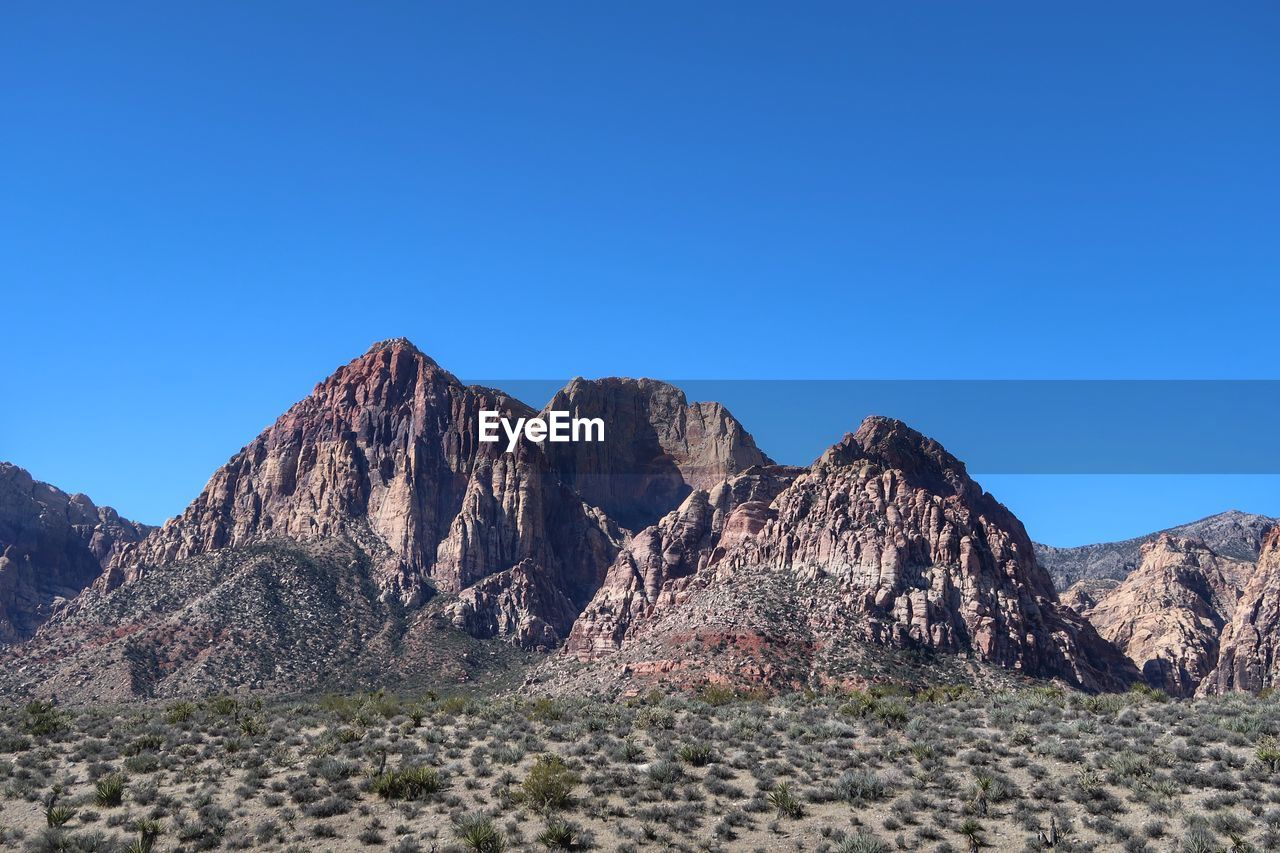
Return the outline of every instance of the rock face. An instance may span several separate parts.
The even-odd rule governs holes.
[[[1143,546],[1165,534],[1203,542],[1218,556],[1251,562],[1257,560],[1265,533],[1279,521],[1269,517],[1232,510],[1162,531],[1118,542],[1102,543],[1071,548],[1059,548],[1039,544],[1035,545],[1039,562],[1049,571],[1058,590],[1065,590],[1080,580],[1105,578],[1123,581],[1141,563]]]
[[[498,410],[507,418],[534,417],[534,410],[496,390],[464,385],[406,340],[377,343],[368,353],[338,370],[214,474],[202,493],[185,511],[144,542],[117,555],[98,585],[105,592],[152,569],[202,554],[277,539],[304,542],[342,536],[365,542],[377,558],[370,578],[384,594],[412,607],[435,591],[454,594],[527,560],[555,591],[553,613],[528,614],[531,621],[544,621],[562,639],[570,627],[560,615],[565,606],[584,603],[594,592],[621,536],[604,516],[584,505],[550,468],[539,447],[523,442],[510,454],[503,445],[478,441],[478,417],[481,409]],[[535,642],[535,635],[516,632],[519,642]],[[538,626],[537,643],[548,635]]]
[[[1121,581],[1107,578],[1079,580],[1060,595],[1060,602],[1081,615],[1085,615],[1105,596],[1120,585]]]
[[[754,467],[714,486],[709,490],[699,489],[691,493],[677,509],[635,535],[610,568],[600,590],[574,626],[566,650],[583,661],[597,659],[618,650],[633,627],[655,611],[675,604],[681,580],[706,568],[734,510],[747,506],[739,520],[748,512],[765,513],[771,500],[804,469],[781,466]]]
[[[1254,573],[1242,590],[1231,618],[1222,631],[1217,666],[1201,687],[1201,693],[1247,690],[1253,691],[1280,686],[1280,526],[1272,529],[1266,537]]]
[[[30,637],[62,601],[73,598],[102,572],[104,566],[121,547],[140,540],[151,528],[122,518],[111,507],[98,507],[84,494],[69,495],[46,483],[34,480],[26,470],[6,462],[0,462],[0,643],[20,641]]]
[[[654,530],[638,534],[577,626],[567,651],[581,659],[617,660],[630,673],[688,671],[691,643],[723,649],[698,662],[704,678],[736,678],[746,675],[798,685],[838,677],[841,651],[859,643],[974,655],[978,660],[1038,676],[1058,677],[1087,688],[1121,687],[1137,672],[1079,616],[1059,604],[1049,578],[1036,562],[1030,541],[1018,520],[969,478],[962,464],[937,444],[897,421],[872,417],[767,502],[747,498],[716,524],[708,501],[695,495]]]
[[[883,659],[944,659],[1063,680],[1087,689],[1123,687],[1139,673],[1078,614],[1061,605],[1019,521],[967,476],[964,466],[935,442],[896,421],[872,417],[807,469],[774,466],[722,405],[688,402],[676,388],[649,380],[574,380],[546,406],[606,422],[604,443],[480,442],[479,412],[496,409],[506,418],[533,418],[534,410],[498,390],[464,385],[406,340],[382,342],[335,372],[224,465],[182,515],[148,535],[89,536],[92,561],[75,563],[86,578],[106,563],[99,578],[24,643],[0,653],[0,694],[103,700],[245,688],[276,692],[416,683],[426,676],[462,680],[502,666],[509,656],[568,646],[556,661],[629,679],[719,679],[782,688],[860,681]]]
[[[1252,563],[1218,555],[1203,542],[1164,534],[1142,547],[1140,564],[1127,578],[1081,611],[1105,638],[1114,644],[1139,667],[1147,683],[1174,696],[1190,697],[1219,662],[1219,637],[1224,626],[1232,619],[1241,591],[1254,568]]]
[[[11,661],[0,682],[39,692],[60,683],[70,696],[100,689],[91,667],[73,650],[96,646],[100,657],[129,661],[129,689],[151,696],[253,682],[274,690],[303,689],[323,672],[341,677],[377,668],[362,657],[373,638],[381,637],[395,650],[448,645],[444,635],[459,628],[478,637],[500,637],[527,648],[549,648],[565,639],[576,615],[595,593],[624,538],[616,524],[562,481],[539,445],[522,441],[508,454],[505,444],[479,442],[478,411],[489,408],[511,418],[533,417],[536,411],[497,390],[464,385],[405,340],[384,341],[333,374],[218,470],[191,506],[146,539],[118,550],[96,582]]]
[[[599,507],[631,531],[646,527],[679,505],[695,489],[707,490],[729,477],[754,466],[772,464],[737,420],[719,403],[688,403],[682,391],[670,385],[652,380],[617,379],[587,380],[578,378],[556,394],[543,410],[569,411],[573,417],[601,418],[610,426],[605,443],[550,443],[545,447],[557,471],[590,503]]]

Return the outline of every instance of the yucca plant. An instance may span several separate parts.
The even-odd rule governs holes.
[[[797,819],[803,816],[804,811],[801,803],[792,793],[789,786],[785,783],[779,783],[769,795],[769,802],[775,809],[780,818]]]
[[[95,786],[95,801],[99,807],[116,807],[122,804],[125,785],[125,780],[123,776],[117,773],[113,773],[99,779]]]
[[[141,819],[134,822],[132,826],[133,830],[139,833],[139,838],[128,847],[129,853],[151,853],[158,836],[163,833],[164,826],[162,822],[152,819]]]
[[[560,818],[551,818],[546,827],[538,836],[538,842],[548,849],[561,850],[572,850],[578,845],[578,832],[574,825]]]
[[[465,847],[475,853],[502,853],[506,846],[503,836],[494,826],[491,818],[478,814],[459,817],[455,822],[455,834]]]
[[[385,799],[421,800],[436,794],[447,786],[446,782],[435,769],[427,767],[411,767],[383,773],[374,777],[371,784],[371,791]]]
[[[52,828],[64,826],[75,815],[75,810],[68,807],[57,805],[62,793],[61,785],[55,785],[44,799],[45,814],[47,826]]]
[[[703,744],[689,744],[681,747],[677,753],[680,758],[687,763],[693,766],[699,767],[704,766],[711,762],[714,756],[714,752],[710,746]]]

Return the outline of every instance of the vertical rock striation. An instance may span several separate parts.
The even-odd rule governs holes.
[[[575,630],[568,651],[581,659],[600,660],[620,651],[630,671],[672,671],[676,650],[666,647],[673,661],[626,660],[628,646],[644,647],[646,635],[684,639],[699,634],[738,631],[748,615],[723,606],[714,623],[704,618],[724,590],[781,587],[785,606],[762,608],[751,617],[755,639],[737,637],[738,647],[765,648],[779,637],[793,649],[807,646],[808,651],[790,660],[833,661],[833,647],[863,643],[972,654],[980,660],[1038,676],[1057,677],[1090,689],[1124,686],[1136,675],[1132,667],[1080,617],[1059,603],[1048,576],[1036,563],[1030,540],[1017,519],[969,478],[963,465],[940,446],[897,421],[873,416],[766,503],[748,500],[733,508],[717,527],[707,522],[708,506],[693,498],[652,530],[636,536]],[[793,675],[793,682],[811,680],[813,674]],[[650,642],[644,654],[664,653]]]
[[[124,519],[111,507],[97,507],[85,494],[70,495],[46,483],[34,480],[26,470],[6,462],[0,462],[0,642],[9,643],[29,638],[61,602],[73,598],[102,572],[104,565],[122,548],[141,539],[150,530],[147,526]]]
[[[1179,698],[1192,696],[1217,663],[1219,655],[1219,634],[1232,618],[1241,590],[1253,570],[1252,563],[1220,556],[1201,541],[1164,534],[1142,546],[1140,564],[1126,579],[1081,610],[1098,631],[1136,664],[1149,684]]]
[[[1201,687],[1201,693],[1218,693],[1239,690],[1255,691],[1280,686],[1280,526],[1276,526],[1266,535],[1255,571],[1242,590],[1231,618],[1222,631],[1217,666]]]
[[[602,418],[608,426],[605,443],[562,443],[545,445],[554,468],[590,503],[601,508],[629,530],[638,530],[651,524],[676,507],[695,489],[707,490],[729,477],[754,466],[772,464],[739,422],[720,403],[688,403],[683,392],[667,383],[646,379],[611,379],[589,380],[577,378],[556,394],[543,410],[569,411],[573,417]]]

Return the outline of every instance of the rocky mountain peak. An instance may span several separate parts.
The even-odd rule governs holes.
[[[414,344],[407,337],[394,337],[372,343],[365,355],[391,350],[403,350],[426,359],[434,364],[435,362],[428,357]]]
[[[1039,561],[1050,571],[1058,590],[1066,590],[1081,579],[1107,579],[1122,580],[1140,564],[1142,546],[1164,533],[1177,537],[1201,541],[1219,556],[1252,562],[1258,559],[1263,538],[1269,529],[1277,524],[1277,519],[1236,510],[1230,510],[1162,531],[1122,541],[1101,543],[1065,548],[1039,544],[1035,545]]]
[[[882,469],[899,471],[909,484],[940,494],[962,494],[972,491],[975,485],[968,475],[964,464],[950,453],[939,443],[896,419],[880,416],[868,416],[855,432],[847,434],[820,457],[819,464],[829,466],[850,466],[868,462]]]
[[[676,512],[633,537],[576,629],[568,651],[581,659],[619,662],[629,673],[682,673],[696,666],[704,679],[756,677],[794,686],[837,676],[848,664],[849,642],[913,649],[973,653],[979,660],[1041,676],[1056,676],[1089,688],[1124,685],[1137,672],[1078,615],[1059,605],[1020,522],[967,476],[962,464],[936,442],[893,419],[873,417],[822,455],[812,468],[788,475],[771,491],[727,490],[742,497],[716,524],[707,497],[696,493]],[[707,637],[712,650],[700,658],[691,654],[692,638]]]

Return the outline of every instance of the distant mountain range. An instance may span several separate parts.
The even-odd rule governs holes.
[[[1079,581],[1089,579],[1122,580],[1138,567],[1143,546],[1165,535],[1202,541],[1221,556],[1240,560],[1257,561],[1264,536],[1280,519],[1232,510],[1185,524],[1126,540],[1067,548],[1061,548],[1035,543],[1037,559],[1049,572],[1057,588],[1063,592]]]
[[[11,643],[0,655],[0,695],[105,700],[243,690],[285,693],[368,686],[447,685],[492,678],[538,690],[623,692],[714,683],[779,690],[859,684],[937,667],[975,679],[983,672],[1056,679],[1086,690],[1121,689],[1142,677],[1137,652],[1101,635],[1082,613],[1060,602],[1045,564],[1068,575],[1106,570],[1063,549],[1035,549],[1018,519],[969,477],[963,464],[934,441],[892,418],[870,417],[806,468],[775,465],[723,405],[687,401],[679,389],[649,379],[574,379],[544,407],[606,422],[606,441],[593,443],[483,442],[477,438],[480,411],[528,419],[540,413],[500,390],[463,384],[406,340],[393,338],[341,367],[226,463],[181,515],[150,531],[75,497],[61,501],[14,475],[0,481],[0,504],[6,508],[0,590],[23,590],[0,599]],[[1198,663],[1193,690],[1265,686],[1275,675],[1265,668],[1244,679],[1210,678],[1207,658]],[[1243,521],[1204,526],[1223,553],[1253,528]]]

